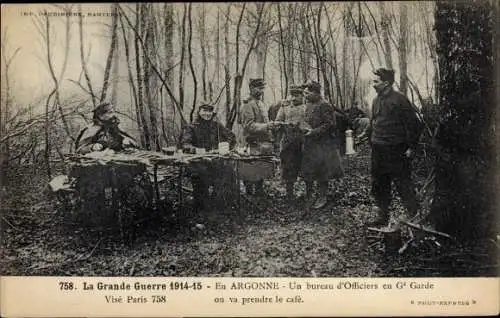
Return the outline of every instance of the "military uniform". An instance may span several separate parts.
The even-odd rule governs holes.
[[[417,213],[418,205],[411,176],[411,159],[406,154],[407,149],[415,149],[419,140],[418,119],[407,97],[391,88],[394,80],[394,71],[390,70],[380,69],[374,72],[383,81],[392,83],[379,91],[373,102],[372,111],[372,116],[367,132],[372,150],[371,170],[372,174],[372,193],[379,209],[378,218],[370,225],[383,225],[389,221],[389,207],[391,200],[391,185],[393,180],[402,198],[403,204],[411,217]]]
[[[246,142],[250,149],[250,154],[256,155],[260,155],[266,147],[271,147],[273,139],[271,133],[268,128],[269,119],[268,118],[268,110],[266,106],[263,102],[251,97],[245,100],[244,99],[240,116],[241,122],[243,129],[243,134]]]
[[[274,153],[273,138],[270,129],[268,107],[258,98],[252,96],[244,100],[240,113],[240,120],[243,130],[243,134],[251,155],[270,155]],[[263,194],[263,179],[259,178],[253,182],[246,181],[247,192],[251,188],[255,187],[255,193]],[[252,169],[261,170],[263,175],[269,175],[273,168],[268,163],[258,162],[254,162]],[[263,79],[251,79],[249,84],[250,90],[255,89],[262,89],[265,84]]]
[[[328,182],[329,178],[342,177],[344,173],[337,143],[334,136],[336,128],[335,112],[330,104],[323,100],[312,103],[306,103],[305,118],[306,123],[312,128],[310,135],[305,136],[302,172],[302,176],[307,180],[315,180],[319,182]]]
[[[94,114],[93,123],[85,128],[80,132],[75,144],[76,153],[85,154],[94,151],[93,146],[99,144],[102,146],[100,150],[111,149],[119,152],[127,147],[137,147],[137,143],[135,142],[134,138],[118,128],[119,123],[119,119],[115,117],[105,121],[100,120],[99,116],[108,111],[112,111],[112,105],[108,103],[104,103],[97,106],[93,111]]]
[[[319,195],[313,208],[318,209],[322,207],[326,204],[326,193],[328,189],[328,183],[329,179],[342,177],[344,172],[338,147],[338,142],[334,139],[336,131],[336,121],[334,108],[321,97],[321,86],[316,82],[307,83],[307,88],[305,93],[306,97],[305,121],[311,128],[309,132],[305,134],[304,143],[302,165],[302,176],[306,182],[307,192],[310,195],[312,188],[313,181],[317,181],[319,186]]]
[[[209,186],[213,184],[215,195],[220,197],[227,191],[228,193],[231,189],[228,183],[232,180],[232,176],[233,170],[231,165],[224,163],[214,163],[208,165],[201,163],[194,163],[189,167],[193,189],[194,203],[196,211],[205,208],[205,201],[209,195]],[[235,136],[232,131],[228,129],[214,119],[215,115],[211,120],[206,120],[199,117],[192,123],[185,127],[180,139],[180,143],[183,148],[190,147],[203,148],[207,151],[217,149],[220,142],[228,142],[230,146],[230,150],[234,148],[236,141]],[[201,108],[205,107],[213,109],[213,105],[204,104],[199,107]]]
[[[281,107],[276,117],[276,121],[285,123],[286,124],[282,130],[281,128],[282,135],[280,139],[280,156],[282,172],[282,178],[286,185],[287,197],[292,199],[294,182],[296,181],[300,171],[302,163],[302,149],[304,140],[303,131],[304,126],[308,124],[305,123],[305,104],[302,103],[298,105],[293,104],[293,101],[289,101]],[[290,89],[291,94],[298,94],[302,96],[302,88],[298,86],[291,86]]]

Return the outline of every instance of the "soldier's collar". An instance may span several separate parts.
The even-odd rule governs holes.
[[[377,95],[381,96],[385,96],[390,93],[393,89],[392,85],[390,85],[386,87]]]

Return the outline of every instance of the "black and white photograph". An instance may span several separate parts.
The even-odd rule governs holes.
[[[486,1],[233,2],[1,4],[0,196],[1,225],[0,276],[303,278],[498,277],[500,240],[498,212],[499,175],[498,170],[498,2]]]

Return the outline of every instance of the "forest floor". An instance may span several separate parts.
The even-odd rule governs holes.
[[[302,204],[291,204],[284,200],[284,188],[277,179],[266,182],[266,198],[242,200],[239,212],[232,209],[212,210],[197,214],[182,215],[177,211],[164,212],[160,221],[143,230],[132,245],[126,247],[116,234],[98,232],[84,228],[66,228],[55,210],[54,202],[48,199],[46,190],[47,178],[36,173],[20,172],[11,180],[2,204],[0,267],[0,275],[139,276],[200,276],[255,277],[446,277],[463,276],[496,276],[498,267],[498,238],[488,238],[466,243],[443,239],[409,246],[403,253],[386,253],[381,239],[363,225],[374,217],[370,195],[369,152],[365,146],[355,155],[345,160],[346,174],[344,178],[331,181],[329,193],[329,204],[320,211],[309,210]],[[397,199],[393,206],[394,216],[400,215],[403,208]],[[420,187],[425,181],[423,177],[416,181]],[[299,183],[297,191],[302,191]]]

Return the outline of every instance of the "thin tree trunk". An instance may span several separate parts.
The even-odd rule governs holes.
[[[82,68],[87,84],[88,90],[91,96],[93,105],[95,108],[97,105],[97,98],[94,92],[91,81],[89,73],[87,67],[87,65],[84,54],[84,50],[83,29],[83,14],[81,8],[81,3],[79,6],[79,24],[80,46],[80,56],[81,60]]]
[[[56,92],[55,88],[48,96],[46,101],[45,108],[45,127],[44,131],[45,137],[45,150],[44,154],[45,160],[45,165],[48,178],[49,181],[52,178],[50,160],[51,145],[50,136],[50,122],[51,122],[49,118],[49,106],[50,100],[54,95]]]
[[[185,59],[185,52],[186,25],[187,11],[186,4],[184,4],[182,21],[182,25],[180,26],[181,42],[181,51],[179,77],[179,102],[181,110],[184,108],[184,81]]]
[[[402,93],[406,95],[408,86],[407,75],[407,47],[408,27],[407,8],[405,2],[399,2],[400,10],[400,27],[399,48],[398,46],[399,51],[400,81],[399,89]]]
[[[109,76],[113,62],[114,53],[117,42],[117,29],[118,21],[117,14],[118,12],[116,3],[112,5],[112,14],[113,12],[112,20],[111,41],[105,68],[103,83],[100,100],[101,103],[105,101],[107,93],[109,82]]]
[[[257,24],[248,48],[241,70],[237,74],[235,78],[235,95],[233,99],[233,104],[232,115],[229,122],[227,126],[231,129],[237,116],[240,112],[241,98],[241,94],[242,80],[244,77],[249,58],[251,54],[254,49],[254,45],[260,29],[262,23],[262,19],[265,6],[264,2],[260,8],[258,3],[257,5],[258,9]]]
[[[282,83],[282,98],[284,98],[287,94],[288,85],[287,54],[286,56],[287,51],[285,45],[285,39],[284,32],[282,24],[282,17],[280,7],[281,3],[277,3],[278,18],[279,32],[280,38],[281,50],[283,61],[282,74],[284,81],[284,86]]]
[[[225,59],[224,72],[225,80],[226,102],[225,100],[226,106],[226,124],[229,122],[231,105],[231,85],[230,87],[231,81],[230,68],[229,45],[229,18],[231,11],[231,4],[228,4],[227,7],[226,18],[224,28],[224,49]]]
[[[123,22],[122,16],[120,14],[120,21],[121,25],[124,44],[125,54],[127,63],[128,79],[132,92],[133,99],[135,108],[136,120],[140,134],[140,141],[142,146],[146,145],[145,144],[145,139],[144,137],[141,116],[139,109],[140,109],[138,96],[136,84],[134,83],[134,79],[132,71],[132,63],[130,57],[129,44],[128,39],[126,33],[126,29]]]
[[[157,99],[153,98],[153,93],[157,87],[155,77],[152,73],[152,66],[147,59],[143,59],[144,67],[145,94],[149,113],[149,117],[151,138],[151,145],[156,151],[160,151],[160,144],[158,136],[157,113],[156,109],[157,103]],[[144,4],[145,34],[146,51],[143,53],[147,56],[151,56],[153,51],[155,53],[155,31],[154,27],[155,25],[154,16],[152,10],[152,4]]]
[[[190,114],[190,122],[192,122],[194,118],[193,118],[197,103],[197,86],[198,86],[196,74],[194,68],[193,62],[192,45],[193,28],[192,27],[192,3],[189,3],[188,8],[188,27],[189,29],[188,44],[189,64],[192,77],[193,81],[193,101],[192,108]]]
[[[385,5],[383,2],[379,3],[381,12],[381,23],[382,33],[386,62],[387,67],[391,69],[393,68],[392,57],[392,52],[389,39],[390,25],[391,22],[389,17],[384,7]]]
[[[206,41],[205,26],[206,20],[205,11],[205,7],[203,3],[200,5],[202,6],[199,27],[200,36],[199,36],[201,52],[202,62],[202,87],[203,99],[207,101],[207,78],[206,74],[207,70],[207,57],[206,48],[208,45],[208,41]]]
[[[46,32],[47,59],[50,74],[52,78],[54,84],[55,94],[55,103],[58,109],[61,116],[61,120],[66,133],[74,143],[75,139],[72,135],[64,114],[61,103],[59,89],[59,81],[56,77],[51,55],[50,30],[49,16],[45,14]],[[67,59],[67,56],[64,58]],[[65,62],[62,64],[65,65]]]
[[[150,149],[151,145],[151,139],[147,121],[146,120],[144,105],[145,98],[144,97],[144,76],[142,66],[142,61],[141,50],[139,47],[141,34],[143,29],[143,22],[142,24],[143,16],[142,4],[136,4],[136,28],[135,41],[136,63],[137,89],[138,87],[138,110],[140,122],[143,129],[141,133],[144,139],[144,145],[146,149]]]

